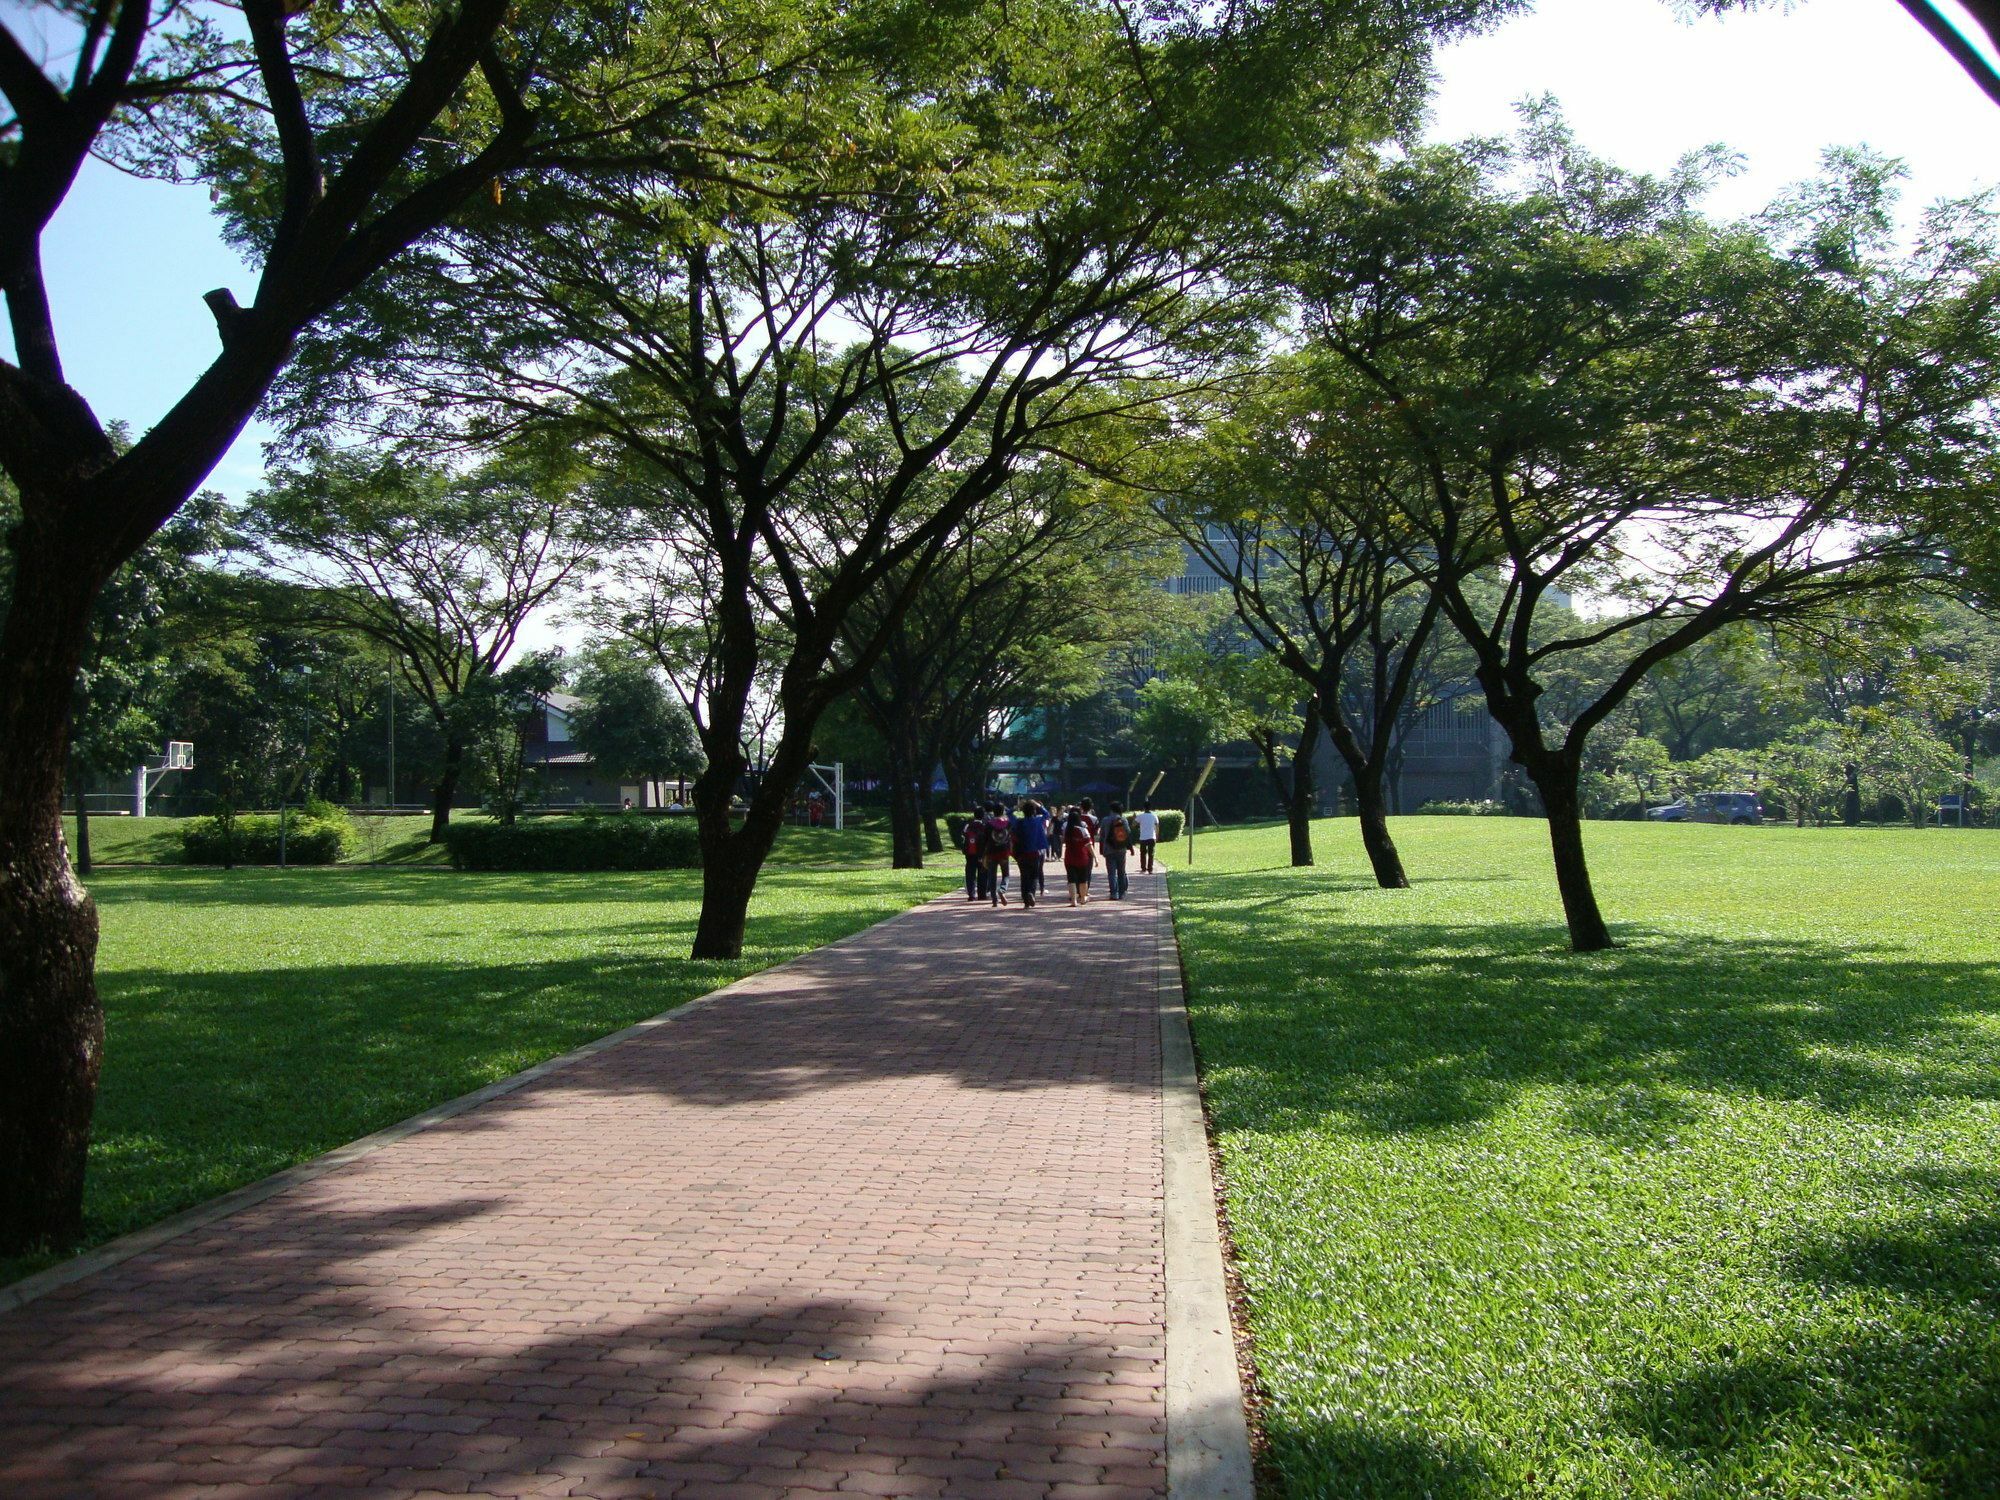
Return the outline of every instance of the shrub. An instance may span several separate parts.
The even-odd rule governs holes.
[[[1180,837],[1185,819],[1184,811],[1176,809],[1156,811],[1159,824],[1159,842],[1175,842]]]
[[[477,871],[570,871],[692,869],[700,867],[699,833],[694,819],[625,814],[613,816],[549,817],[518,821],[512,825],[481,823],[453,824],[446,832],[447,849],[455,869]]]
[[[277,815],[238,816],[227,839],[221,819],[211,816],[187,819],[180,829],[184,862],[192,864],[275,864],[279,861],[281,820]],[[339,809],[320,804],[332,816],[317,816],[310,811],[287,816],[283,832],[286,864],[323,865],[336,863],[355,846],[355,833],[350,820]]]
[[[1418,815],[1447,816],[1506,816],[1508,811],[1506,804],[1490,800],[1434,800],[1423,803],[1418,810]]]

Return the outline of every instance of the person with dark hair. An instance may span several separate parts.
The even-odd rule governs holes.
[[[984,893],[986,861],[986,826],[981,816],[975,811],[974,815],[965,821],[960,831],[960,837],[965,858],[965,885],[967,901],[975,901]]]
[[[1044,863],[1050,844],[1049,817],[1039,803],[1030,798],[1022,804],[1019,816],[1012,821],[1014,854],[1021,873],[1021,903],[1024,909],[1032,909],[1044,888]]]
[[[1109,900],[1124,900],[1129,884],[1126,863],[1131,841],[1131,830],[1124,817],[1121,803],[1113,801],[1100,828],[1098,841],[1104,855]]]
[[[1094,843],[1086,815],[1079,809],[1072,809],[1063,827],[1062,852],[1071,905],[1077,906],[1088,903],[1088,890],[1094,859]]]
[[[1012,829],[1003,804],[994,801],[986,809],[985,859],[986,863],[985,892],[992,906],[1008,904],[1008,889],[1009,861],[1013,851]]]
[[[1141,873],[1153,871],[1155,852],[1159,830],[1159,820],[1149,799],[1137,816],[1137,840],[1141,858]]]

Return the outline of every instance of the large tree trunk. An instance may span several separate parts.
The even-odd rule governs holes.
[[[1315,863],[1311,839],[1311,821],[1316,788],[1314,760],[1322,729],[1317,700],[1307,706],[1298,742],[1294,750],[1290,794],[1287,805],[1291,863],[1295,867],[1310,867]]]
[[[712,756],[709,766],[696,781],[693,789],[703,862],[703,898],[690,958],[734,960],[742,956],[748,908],[762,867],[783,824],[786,806],[804,771],[813,724],[805,721],[794,735],[789,717],[786,731],[765,774],[760,776],[741,825],[732,827],[730,800],[744,767],[743,757]]]
[[[920,803],[914,777],[914,766],[918,753],[907,735],[890,736],[888,749],[891,787],[890,812],[892,843],[892,869],[916,869],[924,866],[924,853]]]
[[[1370,757],[1347,724],[1338,717],[1326,726],[1331,740],[1348,769],[1355,796],[1362,842],[1380,889],[1407,889],[1410,883],[1388,827],[1384,766]]]
[[[1612,947],[1612,939],[1597,902],[1586,860],[1581,827],[1580,766],[1554,756],[1525,767],[1540,795],[1548,823],[1557,881],[1573,950],[1593,953]]]
[[[464,745],[459,740],[447,740],[442,771],[433,785],[432,796],[433,818],[428,842],[435,845],[444,842],[458,786],[463,770]]]
[[[92,973],[99,925],[90,897],[73,877],[64,845],[61,810],[72,688],[86,634],[96,575],[82,560],[56,547],[29,521],[18,527],[14,596],[0,635],[0,1255],[69,1244],[81,1233],[83,1184],[92,1110],[103,1045],[103,1020]]]

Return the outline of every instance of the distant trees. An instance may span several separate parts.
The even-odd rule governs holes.
[[[1336,361],[1296,358],[1279,362],[1191,445],[1175,492],[1162,506],[1187,547],[1228,585],[1238,618],[1252,642],[1297,678],[1297,694],[1312,703],[1305,726],[1315,737],[1322,725],[1349,772],[1364,846],[1379,886],[1405,889],[1409,882],[1387,822],[1389,791],[1409,710],[1428,708],[1421,690],[1432,682],[1424,668],[1438,650],[1440,597],[1404,558],[1415,543],[1405,523],[1403,490],[1421,481],[1401,452],[1376,441],[1375,395]],[[1307,825],[1294,821],[1293,863],[1311,863]]]
[[[587,656],[572,684],[581,701],[570,717],[573,739],[603,774],[616,779],[643,782],[682,781],[699,773],[703,763],[700,744],[693,721],[683,706],[670,695],[648,663],[621,649],[602,646]]]
[[[349,453],[321,455],[301,467],[278,472],[254,498],[242,522],[245,543],[264,577],[305,586],[269,593],[255,607],[273,621],[366,637],[391,654],[404,684],[429,713],[443,745],[432,786],[432,842],[442,839],[470,752],[491,729],[493,687],[530,616],[565,598],[595,567],[599,551],[615,543],[615,516],[588,504],[574,477],[553,464],[522,457],[497,459],[474,473],[454,474],[436,465]]]
[[[1761,229],[1716,226],[1698,215],[1699,162],[1664,180],[1626,175],[1582,153],[1556,120],[1540,114],[1515,157],[1429,151],[1324,185],[1308,204],[1299,241],[1307,325],[1314,341],[1369,383],[1423,482],[1394,502],[1415,533],[1403,555],[1473,652],[1476,679],[1544,809],[1572,945],[1585,952],[1611,943],[1590,879],[1582,838],[1581,781],[1588,738],[1660,663],[1736,622],[1783,620],[1923,575],[1936,550],[1904,521],[1932,498],[1984,482],[2000,343],[2000,279],[1989,212],[1975,204],[1934,210],[1917,251],[1903,258],[1889,237],[1890,172],[1854,155],[1833,158],[1826,177],[1773,210]],[[1610,678],[1560,722],[1541,707],[1552,667],[1578,651],[1616,657]],[[1584,593],[1598,602],[1559,632],[1546,629],[1545,606]]]

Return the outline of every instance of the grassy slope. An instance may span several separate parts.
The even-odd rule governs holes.
[[[2000,1493],[2000,837],[1982,833],[1592,825],[1588,841],[1621,949],[1584,959],[1566,952],[1539,822],[1408,818],[1396,824],[1417,888],[1393,894],[1372,889],[1349,822],[1318,825],[1319,869],[1286,869],[1282,828],[1203,838],[1195,872],[1173,875],[1177,917],[1262,1375],[1273,1399],[1267,1420],[1281,1493],[1301,1495],[1967,1495]]]
[[[89,883],[103,916],[99,976],[107,1011],[107,1048],[86,1199],[89,1239],[100,1241],[325,1150],[890,915],[935,893],[949,872],[776,870],[761,881],[741,962],[687,961],[698,903],[699,874],[487,875],[381,870],[105,871]],[[0,1281],[46,1263],[0,1260]]]

